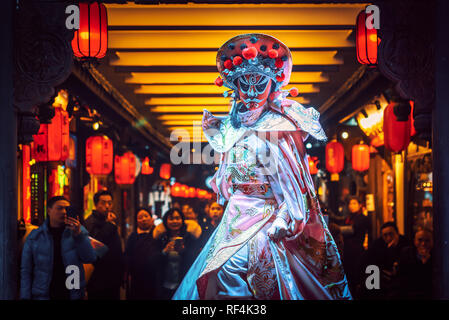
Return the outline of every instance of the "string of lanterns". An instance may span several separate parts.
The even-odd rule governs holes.
[[[171,188],[171,196],[174,197],[190,198],[211,199],[213,195],[209,192],[205,190],[193,187],[190,187],[186,185],[177,182],[176,181]]]

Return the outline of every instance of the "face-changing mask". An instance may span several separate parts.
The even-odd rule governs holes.
[[[255,74],[248,74],[241,76],[238,80],[239,95],[242,102],[239,106],[238,115],[240,121],[242,125],[247,126],[254,124],[259,118],[263,112],[271,90],[271,79],[265,75]]]

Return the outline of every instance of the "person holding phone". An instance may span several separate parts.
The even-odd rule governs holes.
[[[196,239],[192,234],[187,231],[187,227],[184,220],[184,215],[180,210],[173,208],[166,212],[162,219],[166,230],[162,233],[155,233],[155,238],[159,243],[159,247],[162,248],[162,260],[160,265],[162,278],[159,289],[160,295],[159,299],[170,299],[178,286],[194,258]]]
[[[33,230],[27,238],[22,252],[21,273],[20,299],[47,300],[78,300],[83,299],[86,285],[82,263],[93,263],[96,259],[96,254],[90,243],[87,230],[80,223],[76,213],[72,209],[68,200],[62,196],[56,196],[48,199],[47,208],[48,217],[38,229]],[[79,278],[73,277],[71,282],[73,286],[68,288],[67,281],[68,277],[74,274],[74,269],[78,270]],[[72,267],[70,273],[66,273],[68,265]]]

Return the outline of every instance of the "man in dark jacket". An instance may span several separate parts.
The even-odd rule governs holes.
[[[108,191],[99,191],[94,196],[94,203],[96,208],[86,220],[85,224],[90,236],[103,243],[108,247],[107,253],[94,264],[94,270],[87,286],[88,299],[95,300],[120,300],[120,288],[123,281],[124,265],[124,261],[121,241],[115,224],[111,222],[112,194]]]
[[[87,230],[81,226],[77,219],[67,216],[67,209],[71,204],[62,196],[56,196],[48,200],[48,217],[38,229],[33,230],[27,238],[22,252],[21,271],[21,286],[20,299],[53,300],[83,299],[86,287],[83,263],[93,263],[96,259],[96,254],[90,243]]]
[[[396,274],[396,267],[399,261],[402,249],[410,245],[409,241],[404,236],[400,235],[397,227],[394,222],[386,222],[380,227],[381,237],[375,240],[370,247],[369,251],[367,252],[366,259],[364,263],[364,267],[362,271],[365,270],[367,265],[377,265],[381,271],[380,286],[380,290],[364,290],[364,298],[384,299],[389,298],[396,298],[398,294]]]

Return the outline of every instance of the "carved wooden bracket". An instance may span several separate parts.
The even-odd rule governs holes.
[[[73,59],[73,55],[70,43],[73,37],[74,30],[68,30],[65,26],[66,15],[65,10],[68,3],[52,1],[21,1],[16,11],[14,40],[15,48],[14,93],[14,104],[23,111],[31,111],[33,106],[47,102],[54,94],[54,87],[62,83],[70,75]]]
[[[423,1],[384,1],[376,3],[380,9],[380,28],[379,33],[381,40],[379,48],[379,71],[388,78],[397,83],[396,89],[402,98],[414,100],[414,124],[419,137],[427,140],[431,139],[431,116],[433,107],[435,103],[434,58],[434,14],[432,6]]]

